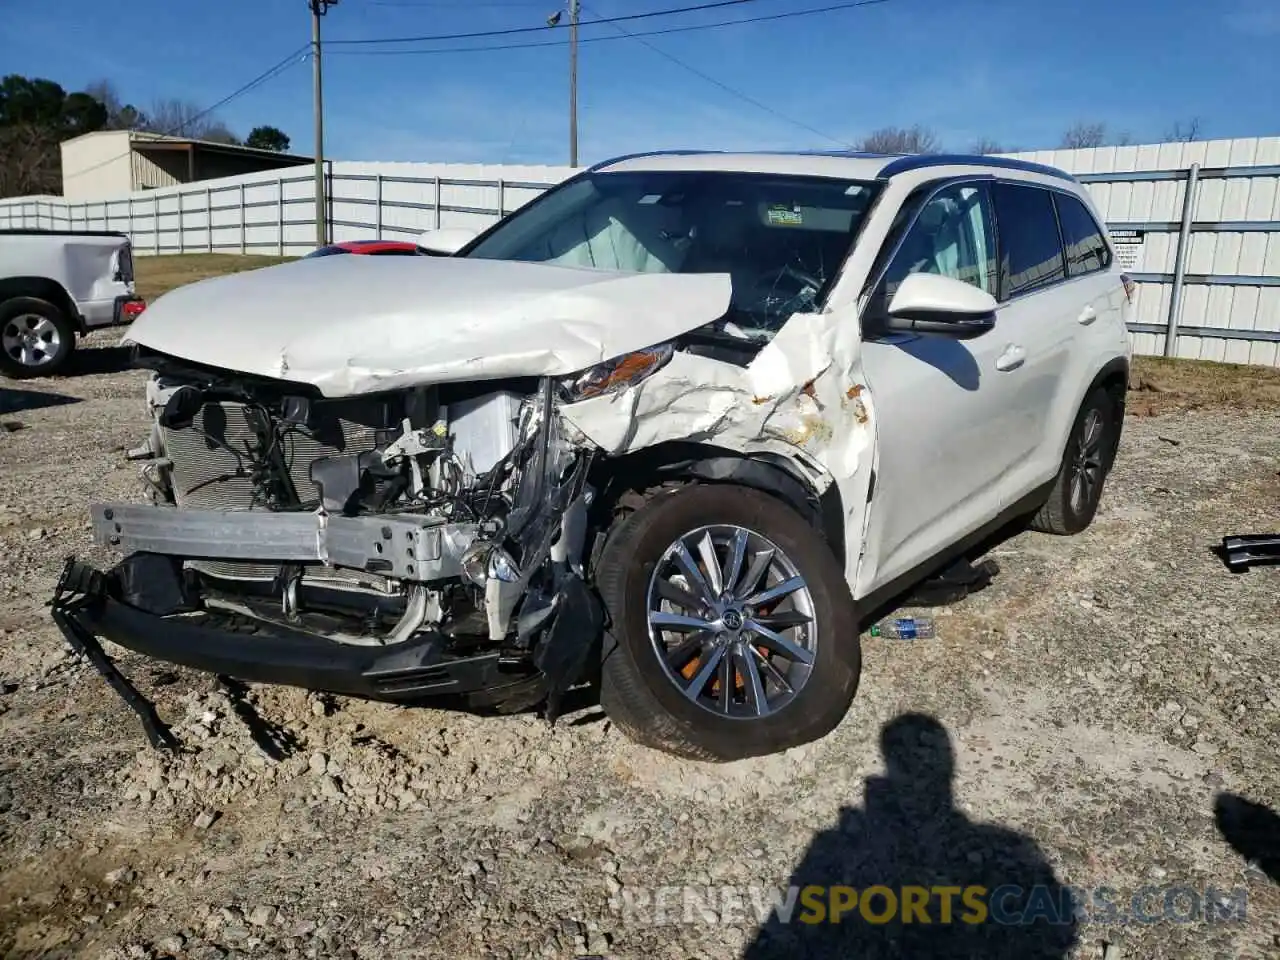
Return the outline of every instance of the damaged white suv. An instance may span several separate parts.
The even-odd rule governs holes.
[[[139,364],[155,371],[148,394],[156,425],[137,451],[153,502],[92,505],[95,534],[127,557],[107,573],[69,560],[51,608],[61,628],[139,712],[154,743],[171,743],[167,729],[97,645],[99,636],[168,661],[222,674],[402,702],[444,696],[462,704],[517,711],[542,703],[554,718],[568,689],[595,681],[607,713],[635,739],[690,757],[725,760],[783,749],[826,734],[848,709],[859,679],[859,617],[929,574],[1001,524],[1025,515],[1041,530],[1071,534],[1090,524],[1119,439],[1130,352],[1125,322],[1132,294],[1083,187],[1059,170],[994,158],[684,153],[623,157],[576,175],[456,250],[439,257],[313,259],[193,284],[161,297],[131,328]]]

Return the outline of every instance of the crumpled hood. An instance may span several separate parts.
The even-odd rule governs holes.
[[[422,384],[519,376],[561,376],[676,336],[719,318],[728,310],[731,287],[727,274],[632,274],[519,262],[441,257],[388,257],[348,255],[307,260],[202,281],[177,289],[157,299],[132,326],[125,340],[191,361],[240,372],[313,384],[328,396],[345,396]]]

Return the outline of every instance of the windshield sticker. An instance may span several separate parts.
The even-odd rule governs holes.
[[[767,210],[767,220],[770,225],[779,226],[803,226],[803,216],[800,211],[784,204],[774,204]]]

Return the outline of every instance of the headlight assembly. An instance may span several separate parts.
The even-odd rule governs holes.
[[[599,396],[615,393],[640,382],[659,370],[669,362],[673,354],[673,346],[668,343],[633,352],[596,365],[562,380],[560,384],[560,396],[567,402],[575,402]]]

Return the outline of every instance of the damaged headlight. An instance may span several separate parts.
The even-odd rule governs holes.
[[[560,382],[560,395],[567,402],[574,402],[617,392],[642,381],[659,370],[669,362],[674,352],[672,344],[667,343],[626,354],[589,368]]]

